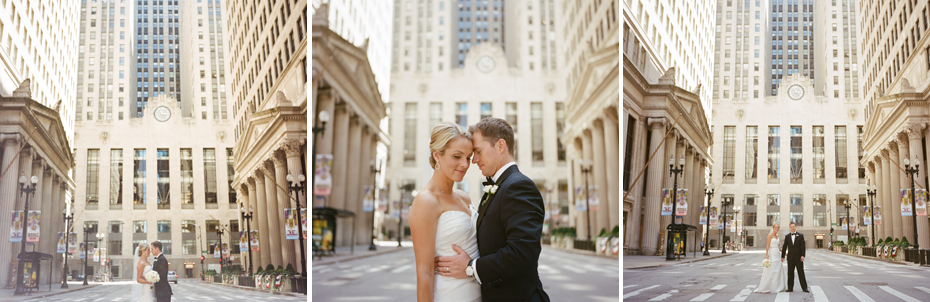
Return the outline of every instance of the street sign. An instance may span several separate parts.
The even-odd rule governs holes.
[[[209,251],[204,250],[200,253],[205,254]]]
[[[838,224],[836,223],[831,223],[832,226],[836,226]]]

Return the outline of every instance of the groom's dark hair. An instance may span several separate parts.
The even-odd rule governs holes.
[[[490,144],[494,145],[496,143],[501,139],[505,141],[508,151],[512,157],[514,154],[514,134],[513,129],[506,120],[493,117],[486,117],[478,122],[478,123],[469,127],[469,131],[473,136],[475,132],[480,132]]]
[[[796,225],[796,223],[792,221],[792,222],[789,223],[789,227],[791,225]]]
[[[162,250],[162,243],[159,241],[154,241],[151,245],[156,248],[160,250]]]

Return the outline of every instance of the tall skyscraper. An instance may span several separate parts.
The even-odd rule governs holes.
[[[835,98],[850,99],[859,99],[860,95],[858,42],[857,37],[859,33],[856,14],[856,0],[832,0],[830,1],[814,1],[814,15],[819,16],[814,21],[814,31],[813,48],[811,52],[814,62],[814,86],[816,94]]]
[[[183,101],[181,93],[180,50],[180,40],[179,33],[180,29],[179,0],[136,0],[135,31],[136,37],[135,41],[136,59],[135,65],[136,77],[136,94],[133,112],[135,117],[141,117],[143,109],[149,98],[161,95],[168,95],[180,103]],[[113,7],[117,4],[112,1],[101,10],[110,10],[110,14],[104,14],[103,18],[113,19]],[[114,33],[103,30],[101,36],[108,34],[111,37]],[[202,13],[205,8],[197,7]],[[103,20],[112,24],[112,20]],[[113,44],[112,37],[109,44]],[[181,105],[182,109],[188,106]]]
[[[187,30],[179,31],[174,27],[175,39],[180,40],[181,49],[173,49],[173,54],[169,51],[168,56],[174,58],[174,62],[178,62],[178,56],[182,64],[174,66],[178,72],[175,77],[180,91],[177,90],[178,100],[182,105],[182,115],[186,117],[192,117],[204,120],[228,120],[232,117],[228,112],[232,110],[227,101],[227,87],[225,63],[224,30],[226,25],[223,21],[223,11],[220,0],[207,0],[205,1],[182,1],[180,12],[181,25],[185,25]]]
[[[772,89],[768,83],[776,83],[770,79],[777,79],[769,70],[779,71],[779,67],[775,66],[778,62],[784,63],[785,59],[768,60],[773,54],[784,53],[785,43],[781,38],[772,36],[783,34],[782,31],[773,31],[774,25],[783,24],[783,21],[772,22],[774,17],[785,14],[774,11],[782,6],[768,5],[768,1],[754,0],[752,1],[717,1],[717,11],[716,40],[713,95],[713,99],[759,99],[769,94]],[[795,44],[794,40],[788,44]]]
[[[815,41],[820,41],[817,39],[820,28],[814,24],[815,7],[814,0],[770,0],[771,12],[770,21],[771,39],[767,45],[771,45],[770,53],[771,57],[770,71],[771,83],[766,83],[770,95],[775,95],[778,86],[783,79],[792,74],[801,74],[810,79],[814,78],[816,50]],[[753,45],[760,45],[760,39],[766,39],[766,36],[758,37],[753,38]],[[760,19],[760,12],[755,12],[755,18]],[[762,0],[755,0],[756,5]],[[743,1],[726,1],[730,3]],[[741,25],[738,20],[736,26]]]

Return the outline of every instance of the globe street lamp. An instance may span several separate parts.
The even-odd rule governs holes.
[[[844,223],[847,228],[847,246],[850,241],[851,237],[851,228],[850,221],[849,210],[851,206],[848,201],[848,199],[844,201],[844,206],[846,210],[846,218],[844,222]]]
[[[590,161],[582,160],[581,171],[584,175],[585,185],[584,190],[586,199],[585,200],[585,207],[587,227],[587,239],[590,244],[591,240],[590,215],[591,210],[589,206],[590,196],[590,190],[588,186],[588,175],[593,172],[593,163]]]
[[[253,216],[253,210],[252,206],[250,206],[247,213],[244,204],[240,204],[240,210],[243,214],[241,215],[246,222],[247,229],[246,236],[249,257],[248,259],[249,263],[248,264],[249,276],[252,276],[253,269],[252,264],[253,266],[251,243],[251,235],[250,222]]]
[[[305,181],[305,177],[303,174],[299,174],[296,179],[292,175],[288,174],[286,180],[290,183],[289,188],[294,195],[294,199],[296,207],[296,211],[298,231],[298,237],[301,253],[302,271],[301,276],[306,278],[306,268],[307,266],[305,256],[305,250],[304,246],[302,225],[303,223],[301,210],[299,203],[299,194],[306,189]],[[321,112],[321,120],[324,120],[322,114]],[[327,115],[326,119],[328,119]]]
[[[83,284],[84,286],[88,285],[88,273],[87,268],[89,265],[88,258],[90,258],[88,254],[89,244],[88,240],[90,236],[89,234],[94,233],[95,229],[96,228],[92,228],[85,222],[83,231],[84,235],[84,256],[85,254],[83,265],[84,265],[83,272]]]
[[[867,194],[869,197],[870,204],[871,226],[871,233],[870,235],[872,243],[872,247],[876,246],[875,245],[875,232],[874,227],[875,229],[874,208],[874,198],[877,193],[877,187],[873,184],[870,191],[867,187]]]
[[[70,223],[73,223],[73,214],[69,213],[68,208],[62,213],[65,226],[64,238],[65,242],[65,255],[63,264],[62,279],[62,283],[60,288],[65,289],[69,288],[67,283],[68,269],[69,247],[69,235],[70,233],[68,227]]]
[[[373,251],[377,249],[377,248],[374,242],[376,237],[375,219],[376,205],[375,193],[377,190],[377,174],[381,172],[377,165],[377,161],[373,159],[370,163],[372,175],[373,175],[373,183],[371,191],[372,203],[372,232],[370,245],[369,250]]]
[[[910,162],[906,157],[904,161],[905,171],[910,175],[911,181],[911,214],[913,222],[913,232],[914,250],[919,252],[919,244],[917,228],[917,224],[915,198],[915,187],[914,180],[915,176],[919,171],[919,160],[916,155],[912,165],[910,165]],[[920,263],[918,259],[915,263]],[[918,257],[914,257],[915,260]]]
[[[732,198],[724,198],[722,201],[722,207],[724,211],[723,220],[723,236],[721,240],[722,251],[721,252],[722,254],[726,254],[726,247],[725,240],[727,229],[727,207],[732,205],[734,203],[733,202]]]
[[[710,219],[710,214],[711,202],[714,195],[713,183],[711,182],[706,188],[707,202],[707,206],[705,207],[706,217],[706,224],[707,230],[705,233],[705,246],[703,256],[710,256],[709,249],[709,243]]]
[[[226,262],[225,260],[224,262],[222,247],[223,247],[222,236],[224,234],[224,230],[223,229],[224,225],[220,224],[216,227],[216,232],[218,239],[219,244],[217,245],[216,249],[220,249],[220,272],[222,272],[223,267]]]
[[[741,206],[736,206],[734,209],[734,219],[732,223],[735,225],[739,224],[738,223],[738,219],[735,218],[740,216],[739,215]],[[734,234],[738,237],[736,238],[739,239],[741,239],[741,233],[737,232]],[[732,246],[731,249],[733,248]],[[741,240],[740,241],[741,244]]]
[[[29,197],[34,194],[38,180],[38,176],[33,176],[28,180],[31,181],[31,186],[27,183],[27,179],[24,175],[19,178],[20,186],[20,190],[25,196],[23,216],[20,218],[24,226],[28,218],[29,208]],[[18,266],[17,283],[14,295],[26,295],[24,280],[24,264],[26,259],[24,253],[25,253],[26,239],[26,232],[24,231],[21,237],[21,247],[19,257]],[[27,226],[22,229],[26,230]]]
[[[676,169],[673,157],[669,158],[669,170],[672,175],[673,173],[674,183],[671,202],[673,206],[672,213],[672,225],[677,225],[677,218],[676,214],[677,208],[677,179],[678,175],[682,173],[685,161],[683,154],[679,161],[679,165]],[[670,232],[668,235],[666,255],[666,260],[675,260],[674,249],[674,241]],[[677,227],[673,230],[677,231]]]

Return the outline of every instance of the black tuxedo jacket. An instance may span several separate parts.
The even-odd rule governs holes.
[[[476,261],[477,274],[480,279],[483,301],[525,301],[531,299],[542,301],[548,301],[538,274],[538,261],[541,250],[541,237],[544,218],[544,202],[534,182],[519,172],[515,164],[505,170],[495,184],[499,187],[486,203],[480,204],[477,225],[477,239],[480,256]],[[487,199],[486,192],[480,201]]]
[[[160,277],[159,281],[154,284],[154,289],[156,298],[160,300],[163,299],[168,299],[173,293],[167,279],[167,275],[169,268],[168,262],[164,255],[160,254],[155,260],[153,264],[153,270],[157,272]]]
[[[806,252],[806,243],[804,238],[802,234],[799,232],[793,244],[791,240],[791,235],[790,233],[785,236],[781,256],[784,259],[787,251],[788,255],[787,261],[800,261],[800,257],[805,256]]]

